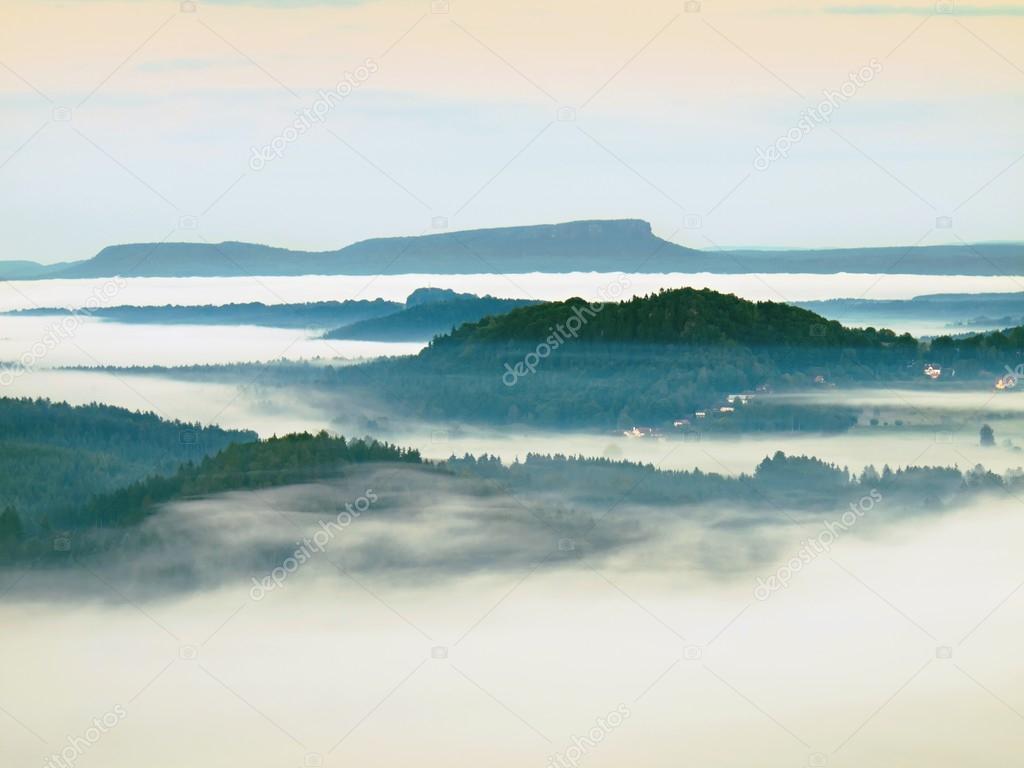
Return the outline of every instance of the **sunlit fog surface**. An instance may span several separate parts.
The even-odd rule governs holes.
[[[376,470],[342,484],[234,494],[172,505],[145,526],[167,544],[140,557],[139,571],[93,562],[62,573],[2,573],[0,622],[19,631],[0,633],[0,658],[5,659],[0,738],[5,765],[41,765],[106,713],[121,711],[115,726],[82,748],[76,764],[112,767],[147,766],[457,765],[544,766],[606,722],[577,764],[676,766],[681,743],[693,762],[730,767],[965,765],[997,762],[1024,749],[1018,712],[1024,705],[1024,604],[1018,594],[1024,522],[1016,501],[998,496],[943,514],[905,516],[881,503],[775,591],[754,593],[759,580],[778,573],[822,527],[819,521],[762,520],[737,527],[707,525],[708,516],[744,521],[744,509],[643,511],[624,502],[568,554],[560,539],[511,500],[477,500],[439,482],[404,483],[405,500],[388,505],[388,481]],[[318,529],[310,502],[335,511],[366,486],[376,487],[381,499],[287,576],[267,582],[271,569],[245,565],[246,552],[267,541],[291,542]],[[145,594],[153,570],[169,563],[204,576],[192,590]]]
[[[61,316],[0,317],[0,361],[12,363],[28,359],[37,368],[60,366],[169,366],[242,362],[262,362],[280,359],[343,358],[370,358],[388,355],[415,354],[425,345],[419,343],[319,339],[324,329],[278,328],[255,326],[125,324],[84,317],[75,318],[73,324],[63,324]]]
[[[720,274],[530,273],[526,274],[475,274],[457,275],[411,274],[371,276],[290,276],[205,278],[103,278],[83,280],[43,280],[0,283],[0,311],[38,307],[78,308],[88,306],[91,298],[101,306],[128,305],[202,305],[258,301],[269,304],[376,298],[401,301],[419,287],[439,287],[500,297],[559,300],[578,295],[589,300],[612,299],[651,292],[663,288],[706,287],[754,300],[803,301],[836,298],[903,299],[930,293],[953,292],[962,293],[1020,291],[1019,281],[1007,276],[949,276],[842,274]]]

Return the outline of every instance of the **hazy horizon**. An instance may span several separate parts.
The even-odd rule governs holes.
[[[733,250],[764,251],[768,252],[853,250],[871,248],[897,248],[906,247],[907,243],[875,244],[871,245],[853,244],[837,245],[826,243],[795,245],[780,244],[771,246],[760,244],[718,242],[701,244],[689,244],[684,247],[711,253],[720,250]],[[329,253],[363,242],[381,239],[424,236],[446,233],[442,231],[436,232],[411,231],[384,235],[369,234],[361,238],[315,249],[304,249],[287,242],[257,242],[249,240],[240,234],[212,243],[219,246],[225,243],[242,243],[300,252]],[[112,240],[93,253],[75,258],[35,261],[47,266],[91,259],[107,247],[123,245],[134,245],[190,243],[211,243],[201,237],[189,237],[190,230],[182,230],[175,233],[176,239],[159,239],[160,232],[153,233],[153,239],[136,241]],[[586,221],[617,221],[636,220],[629,217],[613,217],[601,219],[582,219],[527,222],[450,230],[454,232],[471,232],[522,227],[545,226]],[[971,241],[968,245],[1024,245],[1024,236],[1020,239]],[[955,238],[938,242],[931,242],[926,245],[941,246],[946,245],[961,246],[966,243]],[[671,243],[678,230],[661,233],[652,228],[652,234]],[[5,255],[0,261],[34,261],[33,259],[22,259],[14,255]]]
[[[768,248],[859,247],[1024,239],[1018,218],[1005,215],[1004,204],[1020,181],[1021,64],[1014,59],[1024,17],[1002,4],[926,3],[912,13],[904,5],[868,3],[649,0],[625,13],[619,7],[531,2],[502,7],[456,0],[323,0],[319,2],[92,0],[58,3],[9,0],[0,40],[0,102],[7,117],[0,129],[0,198],[9,214],[3,257],[50,263],[86,259],[108,244],[184,239],[271,243],[295,249],[325,250],[372,237],[424,234],[442,227],[458,230],[586,219],[645,218],[664,237],[691,247],[757,242]],[[291,129],[298,115],[307,115],[301,133]],[[772,146],[784,153],[772,161],[762,159]]]

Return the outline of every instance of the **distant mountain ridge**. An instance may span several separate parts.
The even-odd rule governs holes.
[[[146,306],[124,305],[96,308],[88,313],[94,318],[122,323],[180,325],[249,325],[279,328],[304,328],[310,331],[326,332],[322,338],[334,339],[413,342],[429,340],[462,324],[539,302],[526,299],[503,299],[429,287],[414,290],[403,303],[379,299],[311,302],[296,304],[265,304],[257,302],[220,305],[168,305]],[[0,316],[65,316],[70,310],[57,307],[34,307],[0,312]]]
[[[960,294],[952,293],[922,295],[906,300],[855,299],[851,298],[818,301],[798,302],[794,304],[848,325],[883,324],[892,323],[897,319],[923,320],[941,323],[948,328],[965,328],[1008,327],[1024,323],[1024,292],[1008,293]]]
[[[160,305],[150,306],[120,305],[91,309],[88,313],[91,317],[122,323],[147,324],[230,325],[250,325],[281,328],[328,328],[382,317],[402,311],[404,304],[377,298],[373,300],[328,301],[293,304],[265,304],[260,302],[238,303],[219,305]],[[59,316],[69,314],[70,310],[57,307],[36,307],[0,313],[11,316]]]
[[[501,299],[490,296],[479,297],[471,294],[459,294],[449,291],[455,297],[444,300],[439,296],[428,302],[414,303],[412,295],[403,311],[381,317],[356,322],[331,330],[323,336],[327,339],[337,339],[379,341],[424,341],[438,335],[447,333],[466,323],[476,322],[485,317],[503,314],[511,310],[540,303],[529,299]]]
[[[749,249],[707,251],[685,247],[656,236],[648,222],[639,219],[595,220],[438,233],[418,236],[367,239],[333,251],[309,252],[242,242],[204,243],[165,242],[107,246],[89,260],[44,266],[30,262],[0,262],[0,279],[147,277],[318,275],[436,274],[608,272],[691,273],[704,272],[735,274],[755,272],[860,273],[963,275],[1024,274],[1024,243],[761,251]]]

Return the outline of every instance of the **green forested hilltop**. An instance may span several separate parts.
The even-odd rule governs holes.
[[[908,334],[898,336],[889,330],[850,329],[803,309],[772,302],[753,302],[708,290],[684,288],[602,305],[590,305],[579,298],[522,308],[466,325],[434,341],[417,356],[372,362],[324,374],[348,392],[386,403],[391,415],[425,419],[606,429],[666,425],[720,405],[728,394],[750,392],[760,388],[791,389],[836,383],[862,383],[920,377],[918,342]],[[851,420],[823,412],[820,418],[799,418],[800,428],[815,431],[849,427]],[[766,407],[757,409],[767,425],[780,422],[779,414]],[[745,424],[750,431],[764,428],[758,423]],[[788,415],[781,422],[796,424]]]
[[[263,488],[314,481],[338,476],[346,465],[377,462],[421,463],[420,453],[414,449],[406,449],[373,440],[347,440],[343,437],[333,437],[323,431],[317,434],[299,433],[248,443],[233,444],[214,456],[208,456],[198,463],[182,465],[174,475],[150,477],[92,501],[85,510],[84,519],[91,525],[125,525],[138,522],[154,510],[155,505],[175,499],[235,490]]]
[[[256,440],[254,432],[229,430],[161,419],[153,413],[141,413],[104,405],[72,406],[47,400],[0,398],[0,506],[13,508],[24,527],[30,530],[44,524],[57,528],[72,525],[77,511],[93,494],[105,492],[152,474],[174,472],[180,464],[217,452],[232,443]]]
[[[913,350],[917,342],[908,334],[899,336],[888,330],[850,329],[810,311],[787,304],[768,301],[753,302],[707,289],[686,288],[662,291],[618,303],[590,304],[578,298],[523,308],[462,326],[435,346],[444,346],[476,342],[543,341],[559,326],[566,328],[570,318],[578,317],[581,324],[575,337],[580,340],[674,344],[737,344],[745,346],[862,347],[902,346]]]
[[[0,557],[43,558],[61,557],[64,551],[58,543],[75,539],[75,551],[90,551],[102,546],[101,533],[140,522],[167,501],[237,490],[247,490],[310,482],[338,477],[348,465],[374,463],[421,464],[420,453],[370,439],[348,440],[323,433],[300,433],[260,440],[252,433],[205,429],[103,406],[87,406],[81,409],[40,401],[0,401],[6,423],[45,422],[50,411],[58,415],[48,423],[64,433],[57,446],[9,440],[0,434]],[[196,450],[175,450],[169,445],[181,445],[178,433],[192,430],[200,434],[199,442],[186,441]],[[142,428],[134,433],[123,427],[131,422]]]
[[[773,302],[753,302],[708,290],[683,288],[596,307],[577,299],[533,305],[464,325],[437,339],[419,354],[351,366],[287,363],[265,366],[194,367],[176,372],[180,375],[245,380],[259,372],[263,382],[355,397],[368,425],[386,419],[523,425],[611,430],[638,426],[671,428],[676,420],[695,420],[698,410],[721,415],[700,421],[700,432],[838,431],[857,423],[857,409],[834,405],[813,406],[775,403],[759,393],[870,385],[940,388],[988,386],[1024,361],[1024,328],[960,338],[936,338],[929,344],[887,330],[847,328],[807,310]],[[728,394],[756,393],[751,404],[722,413]],[[940,364],[944,372],[937,382],[922,374],[927,363]],[[175,370],[153,369],[152,373],[175,374]]]

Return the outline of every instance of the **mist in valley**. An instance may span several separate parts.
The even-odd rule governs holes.
[[[128,324],[83,317],[53,315],[49,316],[13,316],[0,319],[0,361],[8,368],[26,360],[32,368],[76,367],[181,366],[312,359],[318,358],[369,359],[382,356],[415,354],[423,347],[422,343],[322,339],[323,328],[298,329],[257,326]]]
[[[858,427],[839,433],[786,432],[734,435],[708,433],[686,437],[668,432],[660,437],[628,438],[619,431],[544,430],[519,426],[496,427],[444,422],[422,422],[393,416],[386,418],[386,404],[360,401],[341,391],[328,393],[296,387],[268,386],[257,374],[237,384],[213,379],[120,372],[69,370],[34,370],[16,378],[5,392],[11,396],[45,397],[77,404],[101,401],[135,410],[153,411],[165,418],[257,431],[263,437],[324,429],[349,436],[368,435],[420,450],[426,459],[441,460],[454,456],[492,454],[509,463],[533,453],[575,455],[641,462],[665,469],[696,469],[727,475],[750,473],[762,459],[780,450],[788,454],[814,456],[859,473],[866,465],[898,467],[913,465],[974,467],[977,463],[1001,474],[1024,466],[1024,399],[1017,393],[995,393],[988,391],[940,392],[886,389],[831,389],[816,393],[774,396],[783,401],[852,405],[862,409]],[[980,447],[978,431],[985,422],[995,429],[995,446]]]
[[[1004,276],[990,276],[841,274],[841,279],[829,274],[795,274],[629,273],[573,272],[569,273],[481,274],[446,275],[416,274],[365,276],[338,275],[233,277],[50,279],[0,283],[0,311],[49,307],[79,309],[84,307],[125,305],[156,306],[171,304],[190,306],[253,302],[276,304],[382,298],[402,302],[414,290],[424,287],[447,288],[458,291],[498,297],[552,301],[578,296],[589,301],[603,300],[609,285],[621,285],[623,298],[686,286],[707,288],[758,301],[794,302],[844,298],[875,299],[907,299],[931,293],[978,293],[1006,291],[1017,287]]]
[[[18,631],[0,634],[0,653],[11,659],[0,693],[0,743],[11,764],[42,764],[72,748],[74,766],[203,765],[296,766],[487,763],[502,765],[676,765],[681,743],[693,760],[727,766],[953,766],[1019,752],[1024,666],[1014,651],[1022,639],[1017,550],[1024,542],[1019,500],[1005,489],[944,504],[873,496],[867,487],[852,519],[843,506],[799,510],[783,501],[641,504],[642,489],[628,484],[604,499],[567,486],[521,490],[436,467],[349,467],[335,480],[169,502],[136,528],[107,530],[72,541],[66,558],[0,570],[0,622]],[[581,455],[738,477],[778,451],[821,458],[859,474],[866,466],[983,466],[1003,474],[1023,465],[1024,421],[1019,394],[984,390],[828,388],[766,400],[859,409],[856,427],[840,433],[675,434],[627,438],[621,430],[540,429],[412,420],[350,391],[276,383],[257,366],[227,375],[214,371],[72,370],[60,365],[88,365],[77,345],[108,365],[165,365],[275,358],[277,342],[297,338],[296,360],[320,351],[306,331],[221,327],[172,339],[182,329],[89,322],[42,364],[14,375],[4,394],[83,403],[99,401],[192,422],[255,430],[264,437],[302,431],[371,436],[418,449],[428,461],[487,453],[509,464],[532,454]],[[383,344],[327,351],[321,365],[418,350]],[[5,323],[12,349],[37,331],[35,317],[20,327]],[[986,422],[995,429],[996,445],[981,448],[977,429]],[[91,723],[113,713],[117,722],[92,741]]]
[[[548,764],[605,723],[584,749],[586,764],[675,765],[681,741],[696,759],[727,766],[847,765],[924,763],[942,768],[1020,751],[1019,701],[1024,665],[1014,650],[1022,639],[1017,551],[1024,541],[1019,502],[1002,493],[944,510],[907,513],[884,496],[863,504],[859,515],[716,504],[681,508],[638,506],[629,494],[590,504],[554,488],[515,497],[501,489],[415,467],[365,466],[334,481],[174,502],[98,556],[83,554],[65,567],[2,572],[0,621],[19,632],[0,634],[0,654],[20,659],[5,675],[1,716],[0,739],[12,764],[44,764],[106,713],[117,712],[117,723],[94,741],[79,739],[75,765],[244,765],[381,764],[402,756],[427,766],[485,760],[496,765]]]

